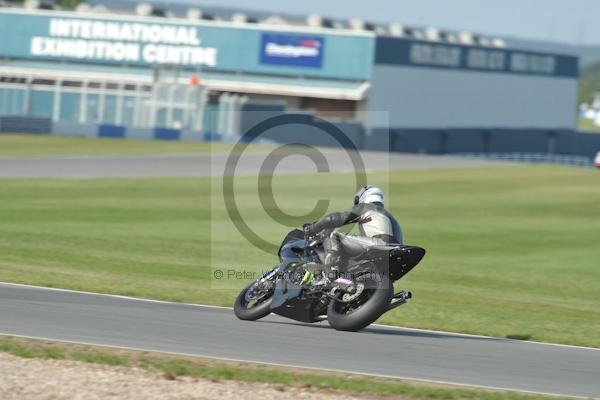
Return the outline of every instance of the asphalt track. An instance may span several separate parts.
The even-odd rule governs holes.
[[[85,178],[108,177],[175,177],[223,176],[229,157],[229,153],[214,153],[210,154],[117,156],[74,156],[52,157],[0,157],[0,178]],[[500,163],[472,159],[444,156],[416,155],[365,151],[359,153],[366,171],[379,171],[401,169],[462,168],[496,165]],[[338,150],[318,149],[323,156],[316,164],[304,155],[296,154],[289,154],[276,165],[276,174],[310,173],[316,172],[318,167],[323,171],[346,173],[356,171],[347,152]],[[257,176],[269,153],[257,152],[249,152],[242,155],[233,175],[239,176],[248,175]]]
[[[0,283],[0,334],[32,337],[200,356],[350,372],[420,380],[563,395],[600,398],[600,350],[401,328],[373,326],[359,333],[335,332],[325,323],[306,325],[274,316],[252,323],[237,320],[230,309],[204,306],[169,303]],[[229,154],[214,153],[203,155],[106,156],[74,157],[0,157],[0,177],[40,178],[47,177],[69,178],[187,176],[223,176]],[[397,169],[464,168],[497,165],[489,162],[449,157],[361,152],[366,171]],[[317,165],[332,172],[353,172],[354,168],[345,152],[324,150],[325,161]],[[277,164],[277,173],[312,173],[318,168],[300,154],[286,158]],[[256,175],[265,160],[265,153],[249,153],[242,156],[235,175]]]
[[[308,325],[273,316],[257,322],[237,321],[231,309],[154,301],[0,283],[0,334],[23,336],[209,357],[361,373],[384,376],[546,393],[551,394],[600,398],[600,350],[485,337],[381,326],[373,326],[359,333],[338,332],[329,328],[326,322]]]

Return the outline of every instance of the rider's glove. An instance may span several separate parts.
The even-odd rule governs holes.
[[[303,230],[305,238],[308,240],[312,235],[312,224],[310,223],[305,223],[303,226]]]

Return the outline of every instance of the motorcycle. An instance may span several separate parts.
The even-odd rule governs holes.
[[[310,323],[327,320],[330,326],[337,330],[348,331],[358,331],[373,323],[384,313],[407,303],[412,297],[411,292],[404,290],[394,293],[393,283],[407,274],[422,260],[426,252],[422,247],[397,244],[380,245],[372,246],[367,249],[344,249],[342,256],[343,276],[315,275],[315,266],[322,266],[324,261],[323,242],[332,231],[324,231],[312,237],[306,237],[301,229],[293,229],[284,239],[278,251],[279,263],[243,289],[235,300],[234,313],[239,319],[254,321],[273,313],[298,321]]]

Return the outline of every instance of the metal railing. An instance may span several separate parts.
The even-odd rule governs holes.
[[[593,161],[590,157],[578,155],[569,155],[542,153],[510,152],[512,153],[468,153],[453,153],[452,156],[459,156],[469,158],[504,161],[530,163],[545,163],[565,165],[588,168],[594,168]]]

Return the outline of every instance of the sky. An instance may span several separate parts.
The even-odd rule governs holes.
[[[451,30],[465,30],[481,33],[560,42],[573,44],[600,45],[600,0],[386,0],[254,0],[177,0],[178,3],[186,3],[201,8],[202,4],[217,6],[281,12],[304,15],[312,13],[341,18],[359,18],[369,21],[385,23],[395,21],[405,25],[431,26]]]

